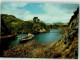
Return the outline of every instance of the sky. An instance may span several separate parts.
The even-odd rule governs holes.
[[[31,20],[35,17],[37,17],[42,21],[46,23],[56,23],[60,22],[64,23],[68,23],[70,19],[73,14],[74,10],[75,12],[78,6],[78,4],[66,4],[52,3],[17,3],[19,2],[16,3],[12,2],[14,3],[10,2],[4,2],[2,3],[1,4],[1,14],[7,14],[16,16],[16,17],[25,21]]]

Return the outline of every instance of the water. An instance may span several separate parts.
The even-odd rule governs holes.
[[[20,42],[18,38],[26,36],[28,34],[19,34],[15,37],[17,37],[17,39],[10,42],[10,46],[14,46],[15,45],[20,44]]]
[[[52,43],[59,40],[62,36],[59,32],[59,30],[57,29],[51,29],[50,32],[38,34],[35,35],[36,40],[40,41],[42,43],[48,43],[48,42]]]
[[[59,32],[59,30],[57,29],[51,29],[50,32],[43,33],[37,34],[36,34],[34,38],[38,41],[42,43],[48,43],[48,42],[52,43],[59,40],[62,36]],[[17,40],[13,40],[10,44],[10,46],[13,46],[17,44],[20,44],[19,39],[15,39]],[[26,36],[28,34],[19,34],[18,33],[17,38]]]

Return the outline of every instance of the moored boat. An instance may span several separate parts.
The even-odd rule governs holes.
[[[26,37],[19,38],[20,41],[24,41],[32,39],[34,36],[34,35],[29,36],[31,37],[26,36]]]

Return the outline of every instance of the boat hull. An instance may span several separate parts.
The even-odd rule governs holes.
[[[25,37],[21,39],[18,40],[20,41],[25,41],[30,40],[35,36],[33,35],[30,37]]]

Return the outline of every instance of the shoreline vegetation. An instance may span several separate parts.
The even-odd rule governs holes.
[[[29,33],[27,32],[36,33],[34,34],[38,33],[49,32],[50,29],[59,29],[62,31],[59,33],[63,34],[62,38],[58,41],[51,44],[49,43],[45,44],[47,43],[42,43],[38,42],[35,40],[34,39],[30,41],[27,43],[25,43],[13,46],[14,47],[9,47],[9,49],[5,50],[4,48],[3,55],[1,56],[8,57],[19,57],[34,58],[59,58],[63,59],[61,58],[66,59],[66,58],[71,59],[78,59],[78,29],[79,25],[78,27],[79,22],[78,24],[79,18],[79,9],[78,7],[77,11],[74,12],[74,14],[70,20],[70,22],[64,25],[65,24],[60,23],[56,24],[51,24],[53,25],[47,24],[47,26],[44,22],[40,21],[41,20],[37,18],[39,17],[34,17],[33,20],[27,21],[23,21],[19,19],[18,20],[15,16],[4,14],[1,15],[2,18],[1,21],[3,20],[5,24],[9,30],[10,34],[13,33],[17,32],[18,33],[25,33],[23,32]],[[7,36],[9,34],[3,30],[2,36],[6,35],[5,34],[5,32]],[[3,24],[2,27],[4,27]]]
[[[17,34],[22,33],[30,33],[28,32],[32,33],[37,34],[35,33],[40,33],[49,32],[51,28],[52,29],[56,29],[63,28],[68,26],[68,24],[60,23],[61,22],[51,24],[47,24],[42,21],[39,21],[41,20],[37,17],[34,17],[33,20],[25,21],[22,20],[15,17],[16,16],[5,14],[1,14],[1,19],[8,29],[12,34],[15,33],[19,33]]]

